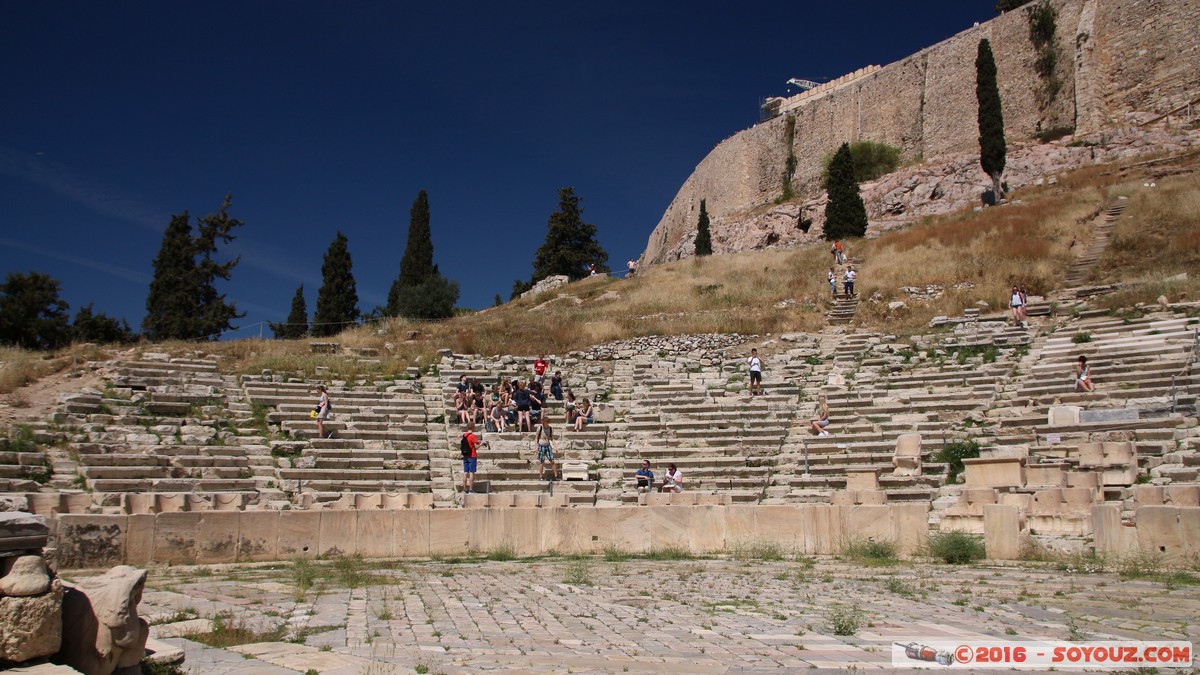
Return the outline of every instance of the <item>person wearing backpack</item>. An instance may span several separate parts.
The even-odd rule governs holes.
[[[539,464],[539,480],[543,479],[546,463],[549,462],[552,479],[557,476],[555,461],[554,432],[550,424],[549,416],[543,416],[535,438],[538,452],[537,457]]]
[[[475,426],[473,422],[468,422],[466,429],[460,440],[460,448],[463,464],[463,490],[464,494],[472,492],[477,469],[478,449],[481,442],[474,432]]]

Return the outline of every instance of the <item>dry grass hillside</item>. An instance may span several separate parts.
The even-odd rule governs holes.
[[[1057,182],[1016,192],[1008,206],[941,216],[868,240],[847,242],[860,270],[858,289],[863,301],[850,327],[903,334],[923,330],[934,315],[956,315],[982,300],[994,311],[1003,310],[1012,283],[1025,284],[1033,295],[1049,295],[1064,286],[1065,271],[1087,239],[1090,224],[1107,204],[1126,196],[1129,205],[1118,223],[1111,246],[1091,274],[1092,283],[1119,284],[1119,290],[1095,301],[1110,308],[1131,307],[1165,296],[1172,301],[1200,299],[1200,281],[1193,273],[1200,261],[1200,153],[1124,166],[1095,166],[1057,177]],[[332,340],[341,343],[340,354],[312,354],[308,341],[245,340],[223,343],[164,343],[152,349],[179,354],[199,351],[220,356],[226,371],[254,373],[263,369],[356,379],[396,377],[410,367],[431,363],[438,349],[447,348],[459,353],[510,354],[563,353],[610,341],[637,336],[716,332],[758,335],[821,330],[830,301],[826,275],[830,261],[827,247],[820,245],[796,249],[772,250],[683,261],[646,269],[635,279],[591,278],[546,293],[436,324],[397,320],[351,329]],[[0,392],[19,408],[29,383],[98,356],[99,348],[78,346],[56,354],[35,354],[13,349],[0,350]],[[935,285],[945,292],[935,300],[914,297],[902,289]],[[888,310],[895,299],[906,306]]]

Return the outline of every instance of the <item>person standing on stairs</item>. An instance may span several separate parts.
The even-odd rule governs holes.
[[[460,442],[463,465],[463,494],[472,492],[478,464],[478,449],[481,442],[474,432],[475,426],[473,422],[469,422]]]
[[[1019,292],[1021,299],[1021,316],[1023,324],[1028,318],[1028,305],[1029,303],[1027,289],[1023,286],[1019,286]]]
[[[835,269],[835,267],[830,267],[827,278],[831,288],[831,297],[836,300],[837,292],[837,279]]]
[[[844,284],[845,294],[849,297],[855,297],[855,289],[856,273],[852,266],[848,265],[844,275]]]
[[[537,447],[537,457],[539,464],[539,480],[544,479],[545,464],[549,463],[552,481],[557,477],[555,461],[554,434],[548,415],[543,415],[535,439]]]
[[[758,395],[762,395],[762,363],[758,355],[757,349],[753,348],[747,361],[749,372],[749,388],[751,396]]]
[[[1016,325],[1022,325],[1023,321],[1023,302],[1022,295],[1018,287],[1014,285],[1012,289],[1010,304],[1013,320]]]
[[[330,402],[325,385],[318,385],[316,389],[319,395],[319,400],[316,409],[317,437],[322,439],[326,437],[326,433],[324,423],[329,418],[330,412]]]

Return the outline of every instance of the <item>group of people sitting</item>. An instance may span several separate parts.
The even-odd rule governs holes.
[[[489,390],[478,378],[469,378],[462,374],[455,388],[453,402],[459,422],[481,424],[487,432],[503,432],[513,427],[517,431],[532,432],[542,418],[550,396],[557,401],[563,401],[566,424],[578,432],[594,421],[593,405],[587,396],[578,401],[572,392],[564,389],[562,371],[555,371],[547,388],[543,383],[546,367],[544,357],[535,362],[533,375],[526,381],[521,379],[505,380],[493,384]]]

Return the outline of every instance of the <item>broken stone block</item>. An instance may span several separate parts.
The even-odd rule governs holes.
[[[63,586],[57,578],[52,580],[47,592],[37,596],[0,598],[0,661],[21,662],[52,655],[59,651],[61,643]]]
[[[62,646],[54,658],[55,662],[70,666],[87,675],[108,675],[127,668],[136,669],[144,656],[149,627],[146,621],[138,617],[137,607],[141,600],[147,571],[120,564],[99,577],[82,581],[77,586],[66,588],[62,603]]]
[[[41,595],[49,589],[51,580],[45,561],[40,555],[25,555],[3,561],[6,570],[0,581],[0,596],[19,597],[27,597]]]

